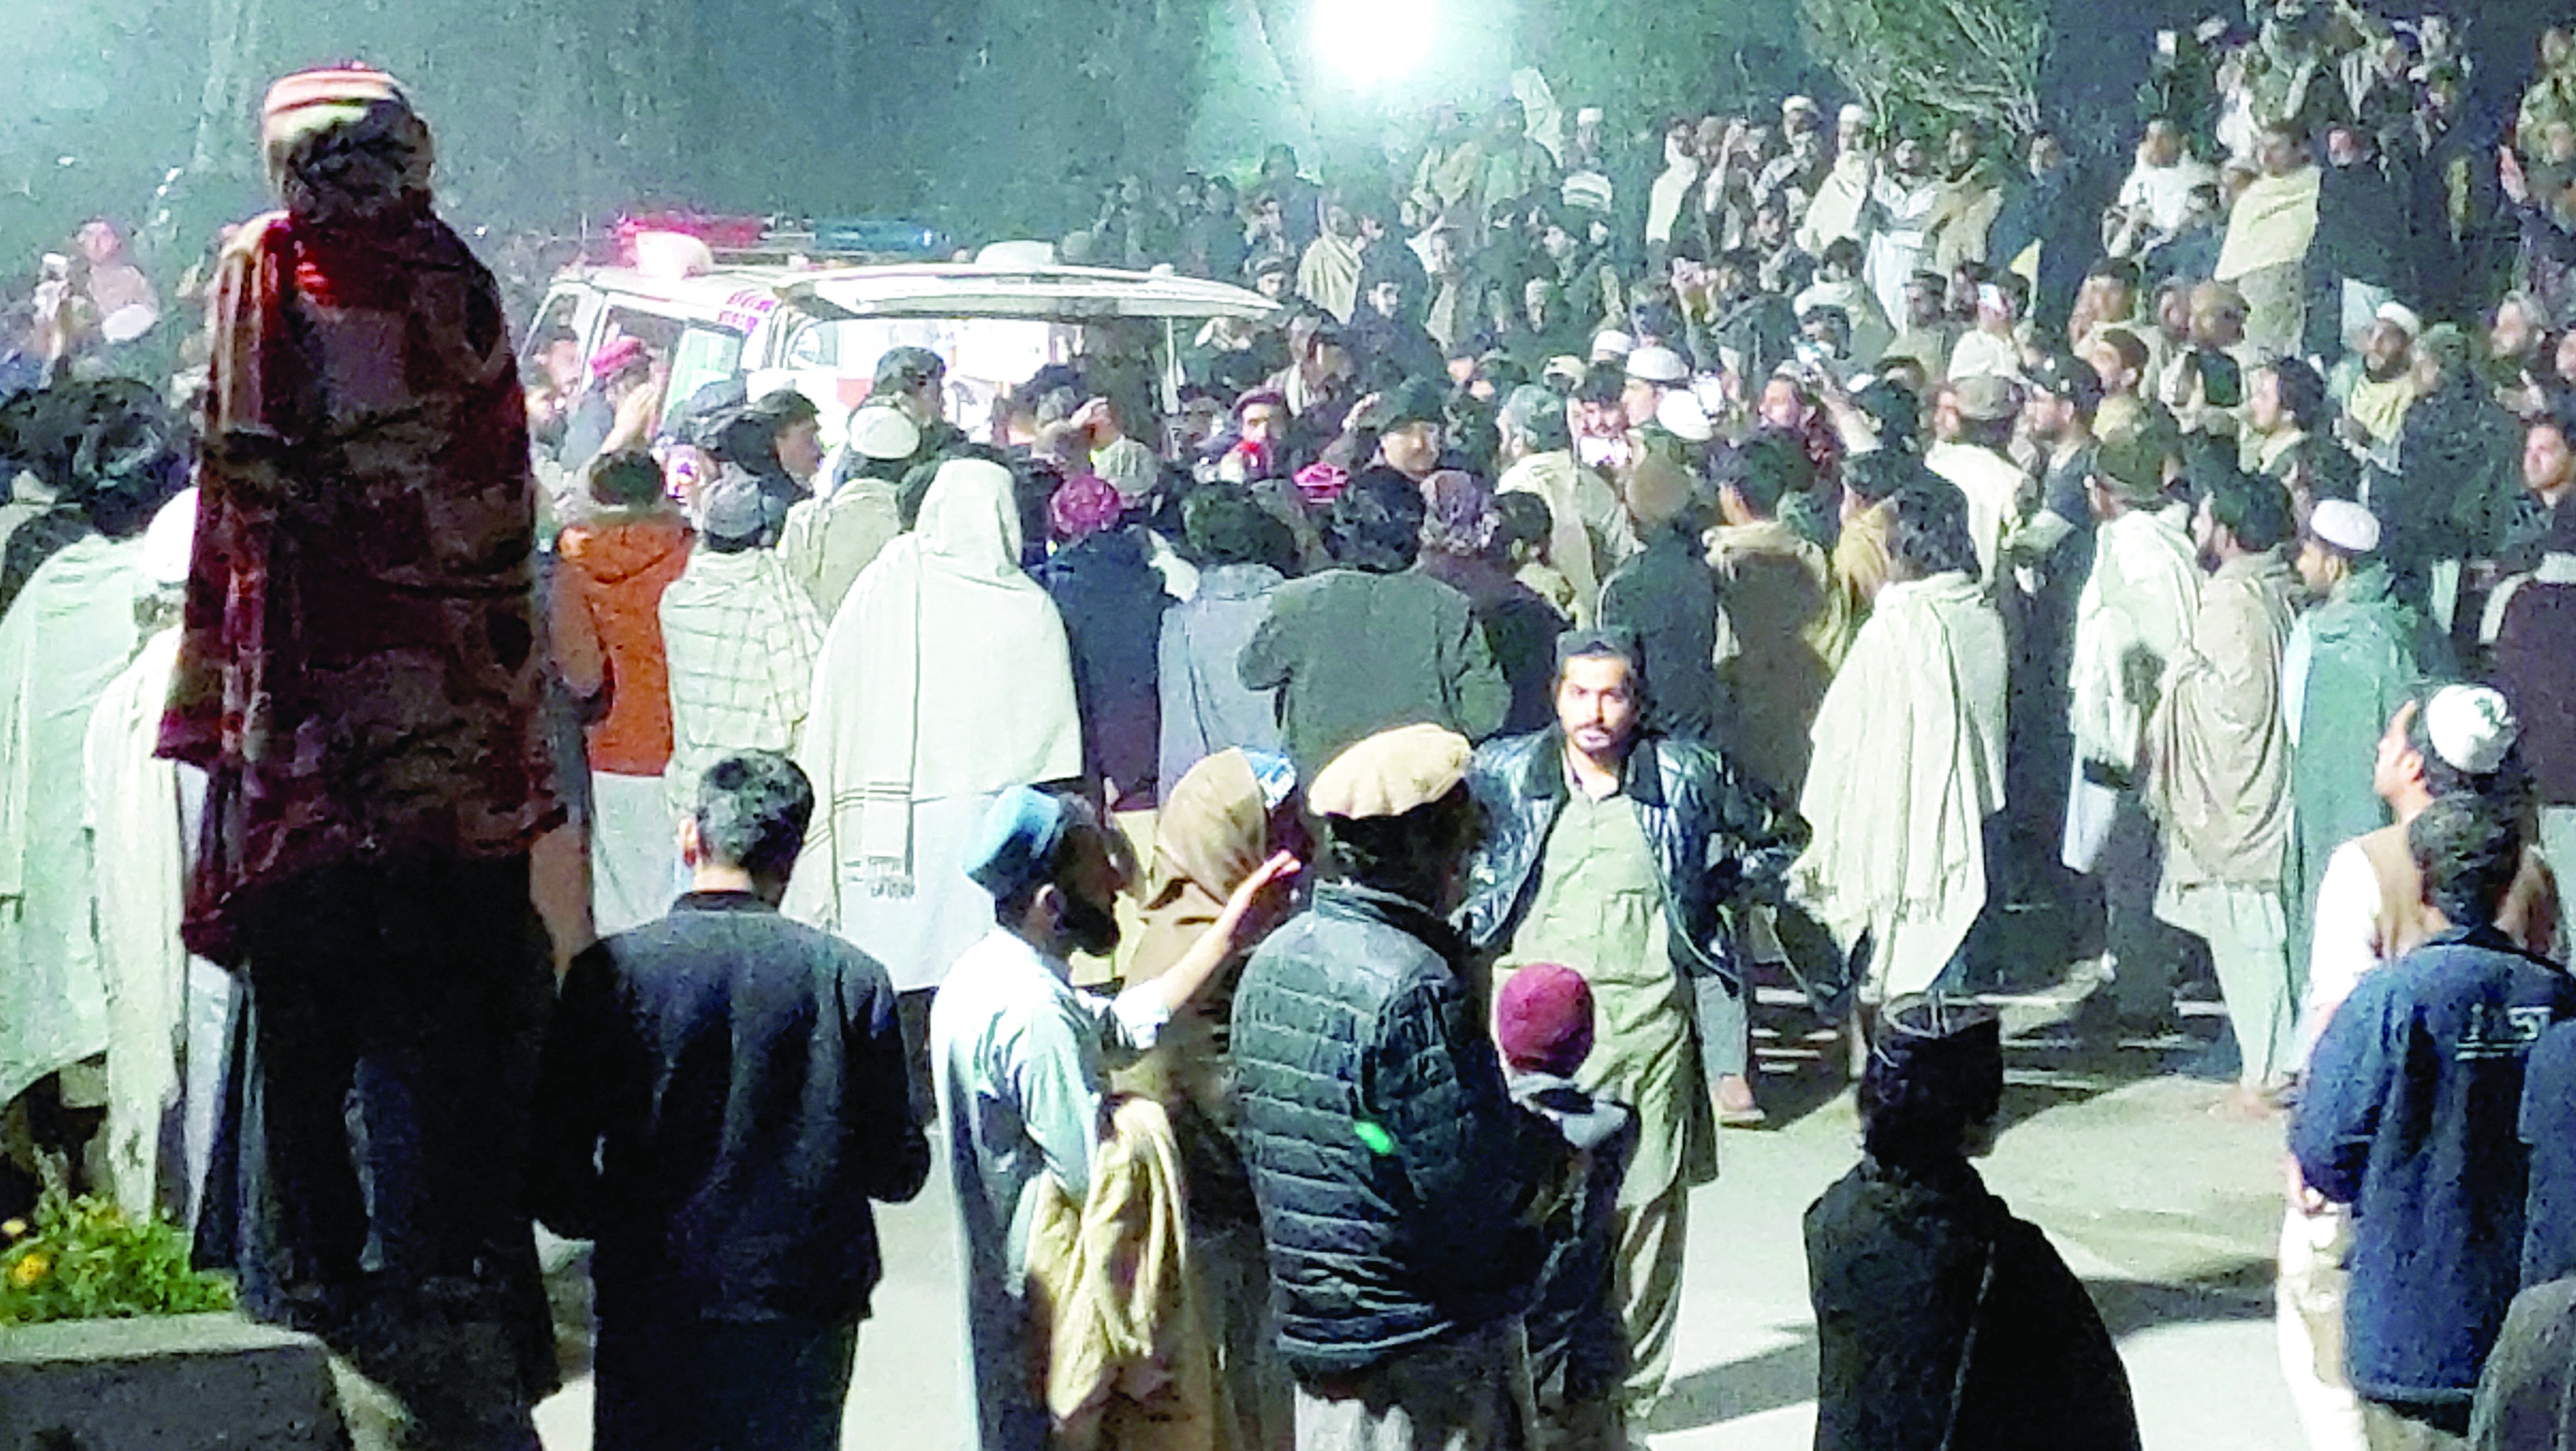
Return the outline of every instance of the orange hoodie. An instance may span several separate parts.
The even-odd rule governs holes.
[[[673,510],[605,512],[563,530],[557,544],[559,567],[554,599],[553,644],[565,677],[575,692],[587,696],[609,690],[608,712],[588,727],[588,749],[593,770],[622,775],[657,776],[667,766],[673,747],[668,673],[657,608],[664,590],[684,569],[694,537],[688,524]]]

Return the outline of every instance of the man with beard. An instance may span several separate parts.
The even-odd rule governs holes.
[[[2194,533],[2209,574],[2187,640],[2167,664],[2147,741],[2147,802],[2163,831],[2163,871],[2154,908],[2159,919],[2204,938],[2236,1036],[2241,1062],[2234,1108],[2259,1112],[2289,1079],[2294,994],[2283,893],[2291,810],[2290,742],[2280,687],[2296,578],[2279,549],[2294,531],[2287,493],[2275,480],[2245,477],[2230,468],[2211,482],[2198,507]]]
[[[2470,338],[2459,328],[2445,323],[2426,330],[2413,347],[2415,396],[2398,428],[2394,474],[2374,470],[2370,482],[2370,506],[2383,525],[2382,553],[2407,598],[2430,609],[2433,619],[2448,634],[2459,599],[2462,560],[2485,557],[2495,548],[2514,497],[2514,424],[2472,367]]]
[[[2412,277],[2405,269],[2405,191],[2402,183],[2377,154],[2371,133],[2356,123],[2339,122],[2327,128],[2327,166],[2320,172],[2317,228],[2308,278],[2309,297],[2303,352],[2312,356],[2333,358],[2381,307],[2402,295],[2412,295]]]
[[[1618,1194],[1615,1277],[1633,1358],[1624,1398],[1629,1425],[1643,1426],[1662,1391],[1679,1316],[1690,1190],[1717,1177],[1716,1125],[1710,1110],[1753,1115],[1746,1000],[1726,921],[1731,912],[1774,894],[1805,833],[1774,797],[1710,749],[1645,732],[1642,660],[1632,636],[1610,631],[1573,634],[1558,642],[1552,728],[1488,744],[1476,757],[1467,779],[1488,823],[1463,919],[1473,947],[1493,962],[1496,995],[1520,968],[1549,962],[1569,966],[1587,981],[1604,1019],[1583,1082],[1638,1112],[1640,1142]]]
[[[2235,200],[2214,281],[2234,285],[2248,301],[2247,337],[2266,357],[2299,353],[2304,334],[2305,276],[2318,226],[2321,173],[2311,160],[2308,134],[2297,120],[2282,120],[2263,128],[2259,154],[2263,174]]]
[[[1112,1055],[1129,1058],[1151,1048],[1171,1014],[1190,1002],[1235,952],[1257,897],[1298,868],[1293,856],[1275,856],[1237,888],[1213,926],[1172,967],[1108,1000],[1070,986],[1070,954],[1111,955],[1121,937],[1113,905],[1124,875],[1111,833],[1086,802],[1018,786],[996,798],[965,857],[966,872],[994,901],[995,926],[949,970],[930,1011],[931,1054],[961,1237],[977,1444],[981,1451],[1044,1451],[1050,1444],[1049,1410],[1031,1386],[1031,1369],[1045,1366],[1043,1347],[1029,1344],[1032,1323],[1026,1298],[1031,1226],[1042,1196],[1058,1188],[1077,1205],[1086,1198],[1103,1116],[1106,1068]]]
[[[2016,845],[2008,860],[2022,872],[2009,888],[2018,900],[2045,895],[2057,875],[2064,812],[2074,768],[2069,720],[2070,670],[2077,605],[2094,560],[2093,514],[2088,490],[2096,459],[2092,422],[2102,397],[2094,370],[2059,354],[2031,369],[2030,390],[2022,411],[2023,429],[2041,452],[2039,508],[2006,539],[2003,555],[2020,580],[2014,671],[2007,798]]]
[[[2002,203],[2003,191],[1994,167],[1985,158],[1983,137],[1973,125],[1962,124],[1952,129],[1945,144],[1938,194],[1925,229],[1932,248],[1923,260],[1931,270],[1945,274],[1964,262],[1985,262],[1989,235]]]
[[[1944,277],[1939,273],[1919,270],[1907,283],[1904,293],[1903,328],[1880,356],[1881,365],[1896,357],[1911,358],[1920,364],[1927,379],[1945,379],[1951,350],[1966,328],[1946,318]]]
[[[1932,172],[1928,150],[1920,139],[1910,137],[1898,142],[1891,152],[1888,169],[1875,179],[1864,214],[1869,229],[1864,276],[1883,314],[1893,316],[1903,313],[1905,287],[1928,250],[1928,229],[1943,194],[1943,184]]]
[[[1371,280],[1360,292],[1360,302],[1350,318],[1349,341],[1361,368],[1361,387],[1373,390],[1395,388],[1407,381],[1439,379],[1445,369],[1441,350],[1420,324],[1412,320],[1413,303],[1401,278],[1382,276]]]
[[[1349,323],[1358,304],[1364,247],[1357,216],[1336,194],[1324,201],[1322,230],[1303,250],[1296,274],[1297,295],[1330,313],[1338,322]]]
[[[2411,353],[2415,339],[2422,329],[2420,318],[2398,302],[2381,304],[2362,338],[2359,353],[2335,370],[2331,391],[2342,411],[2334,428],[2339,441],[2363,455],[2391,464],[2406,414],[2417,396]]]
[[[1872,117],[1864,107],[1847,104],[1838,115],[1835,156],[1831,167],[1817,183],[1814,196],[1795,234],[1796,245],[1810,257],[1822,257],[1827,247],[1839,240],[1859,240],[1866,236],[1864,213],[1875,177],[1876,159],[1870,148]]]

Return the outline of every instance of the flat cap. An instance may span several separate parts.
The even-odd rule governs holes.
[[[1307,796],[1317,814],[1359,820],[1399,816],[1442,800],[1461,785],[1473,750],[1468,741],[1457,733],[1426,723],[1391,729],[1365,739],[1343,751],[1319,772]]]

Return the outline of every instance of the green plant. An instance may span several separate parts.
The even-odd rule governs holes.
[[[0,1328],[74,1319],[125,1318],[225,1310],[233,1305],[233,1289],[227,1278],[191,1269],[186,1232],[157,1216],[136,1220],[110,1201],[93,1196],[71,1197],[58,1172],[50,1172],[32,1224],[14,1219],[0,1226]]]

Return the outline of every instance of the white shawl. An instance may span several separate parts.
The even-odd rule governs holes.
[[[1792,891],[1850,949],[1866,931],[1874,941],[1867,992],[1878,1000],[1925,991],[1954,955],[1987,898],[1982,823],[2003,806],[2007,648],[2001,619],[1976,580],[1955,572],[1885,585],[1818,711],[1801,809],[1814,835],[1792,872]]]
[[[188,957],[180,938],[185,863],[178,764],[153,756],[181,633],[175,627],[155,635],[100,699],[88,725],[83,769],[98,872],[98,940],[112,1036],[109,1047],[108,1167],[117,1202],[130,1214],[141,1216],[156,1207],[163,1120],[179,1091],[177,1051],[184,1025]]]
[[[93,534],[64,548],[40,567],[0,621],[0,1103],[6,1103],[42,1077],[103,1051],[108,1045],[107,1006],[95,935],[94,873],[80,773],[91,713],[140,646],[135,607],[154,590],[142,567],[142,540],[111,541]]]
[[[1299,295],[1333,315],[1337,321],[1347,324],[1356,309],[1362,269],[1362,256],[1359,244],[1324,231],[1309,245],[1300,262],[1297,279]]]
[[[909,897],[913,888],[913,804],[1081,775],[1081,738],[1065,630],[1048,595],[1017,566],[1022,534],[1009,470],[981,459],[947,461],[925,496],[916,530],[891,542],[857,579],[832,621],[818,665],[802,760],[820,806],[790,893],[791,916],[836,926],[843,883],[861,883],[872,894]]]
[[[2096,563],[2079,595],[2070,666],[2070,727],[2079,760],[2098,761],[2132,773],[2139,767],[2144,727],[2154,704],[2153,684],[2188,642],[2198,606],[2202,577],[2194,544],[2178,526],[2144,509],[2133,509],[2101,525],[2096,534]]]
[[[2234,205],[2214,275],[2219,282],[2233,282],[2264,269],[2302,261],[2310,249],[2317,229],[2321,171],[2309,165],[2282,177],[2261,177],[2248,186]]]

